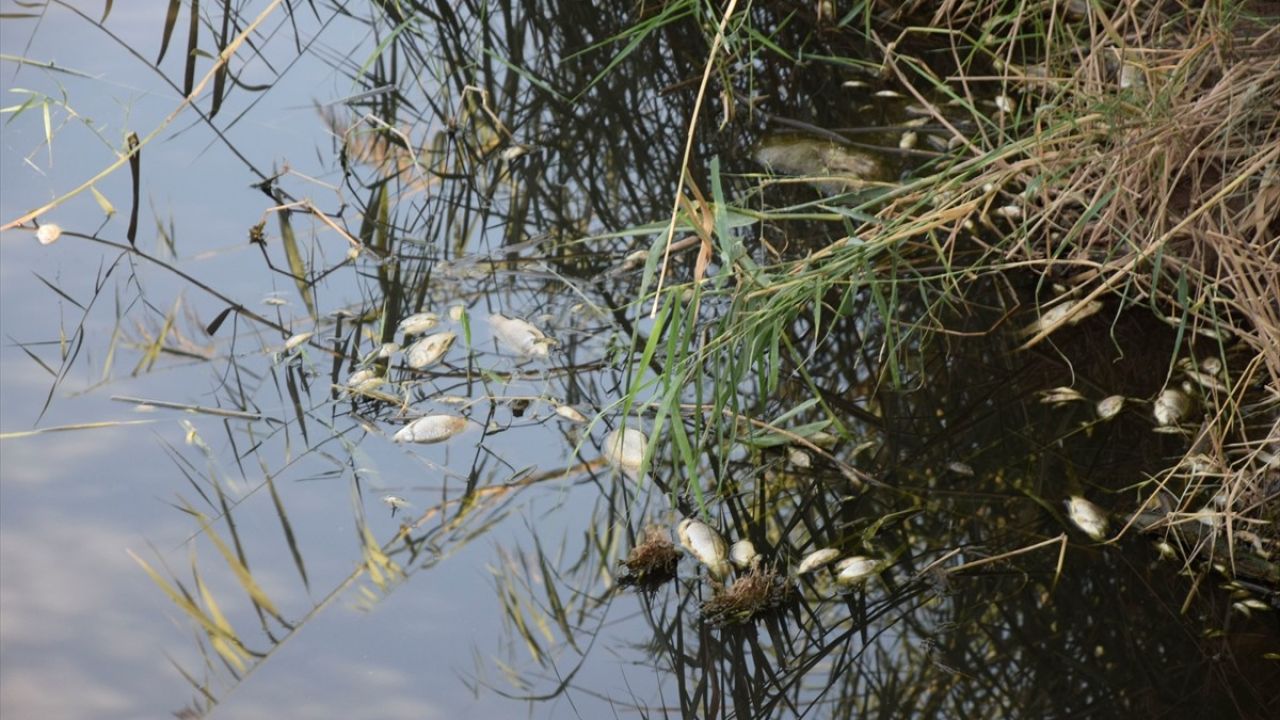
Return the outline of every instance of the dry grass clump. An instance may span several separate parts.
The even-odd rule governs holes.
[[[628,572],[619,578],[619,583],[624,586],[635,585],[652,587],[666,582],[675,577],[680,554],[671,541],[669,529],[659,525],[647,525],[644,530],[644,535],[640,543],[634,546],[626,559],[622,561]]]
[[[960,155],[912,192],[901,195],[878,213],[896,237],[928,237],[948,264],[958,239],[980,224],[994,231],[976,236],[988,269],[1030,266],[1054,281],[1064,311],[1026,340],[1032,347],[1101,299],[1110,313],[1118,307],[1147,308],[1182,333],[1179,355],[1214,360],[1226,368],[1219,387],[1204,390],[1204,421],[1186,428],[1187,456],[1152,480],[1150,493],[1172,493],[1171,524],[1193,520],[1213,532],[1187,554],[1236,561],[1241,551],[1272,574],[1280,548],[1277,508],[1280,486],[1280,191],[1280,7],[1258,3],[1171,3],[1137,0],[1098,3],[954,2],[895,4],[897,17],[918,27],[950,30],[956,58],[984,56],[946,79],[886,43],[886,68],[919,100],[947,92],[971,114],[976,130],[963,136],[939,109],[935,121],[952,128]],[[993,111],[977,89],[999,83],[999,107]],[[1170,386],[1181,380],[1171,363]]]
[[[790,579],[772,568],[757,564],[726,589],[719,591],[702,605],[703,619],[714,625],[726,625],[746,623],[783,605],[795,595],[795,589]]]

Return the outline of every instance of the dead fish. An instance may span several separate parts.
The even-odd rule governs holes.
[[[494,335],[500,343],[524,357],[548,358],[549,348],[555,341],[548,337],[539,329],[526,321],[494,313],[490,318],[490,324]]]
[[[1092,300],[1077,310],[1077,304],[1071,303],[1063,303],[1043,313],[1039,319],[1022,329],[1022,335],[1034,335],[1046,328],[1056,327],[1064,321],[1069,325],[1074,325],[1102,309],[1102,301]]]
[[[907,150],[912,149],[916,146],[918,139],[918,134],[914,131],[907,131],[902,134],[899,140],[898,146],[900,149]]]
[[[38,241],[43,245],[49,245],[57,241],[62,233],[62,229],[58,225],[51,223],[42,224],[37,230],[36,235]]]
[[[788,460],[793,466],[799,469],[810,469],[812,466],[812,459],[809,453],[799,448],[793,448],[788,451]]]
[[[409,502],[403,498],[395,495],[388,494],[383,496],[381,499],[382,502],[391,508],[391,514],[393,518],[399,509],[406,508],[410,506]]]
[[[616,430],[608,434],[604,440],[603,449],[604,456],[610,464],[626,472],[633,473],[638,472],[642,464],[647,448],[648,439],[644,432],[637,429],[628,427]]]
[[[892,90],[882,90],[874,93],[874,97],[887,98],[901,98],[902,94]]]
[[[956,474],[967,477],[974,477],[975,473],[972,467],[965,463],[957,461],[947,464],[947,469]]]
[[[355,391],[364,391],[374,389],[383,385],[383,379],[375,368],[364,368],[353,373],[347,379],[346,386]]]
[[[504,161],[511,162],[526,154],[530,151],[529,147],[524,145],[514,144],[502,150],[501,156]]]
[[[302,332],[294,335],[287,339],[284,344],[283,351],[287,353],[297,348],[308,341],[314,334],[314,332]]]
[[[695,558],[708,567],[711,576],[720,581],[728,574],[729,568],[727,545],[719,533],[713,528],[697,519],[686,518],[678,525],[678,535],[681,543]]]
[[[749,539],[743,539],[734,543],[729,550],[729,559],[735,567],[745,570],[759,562],[760,557],[753,544]]]
[[[423,333],[437,326],[439,322],[439,317],[436,313],[428,312],[423,312],[410,315],[402,319],[397,326],[397,332],[406,335],[415,335]]]
[[[575,423],[586,423],[587,419],[584,415],[573,407],[568,405],[557,405],[554,410],[556,414],[565,419]]]
[[[395,433],[393,437],[393,442],[412,442],[425,444],[436,443],[447,440],[465,430],[468,424],[466,419],[459,416],[443,414],[425,416],[417,419]]]
[[[450,331],[443,331],[425,337],[409,346],[405,352],[407,365],[415,369],[424,369],[440,361],[447,352],[456,338],[456,334]]]
[[[1108,527],[1108,521],[1106,513],[1096,505],[1082,497],[1073,495],[1065,502],[1068,512],[1069,519],[1081,530],[1095,541],[1101,541],[1106,538]]]
[[[810,553],[803,558],[797,568],[796,572],[797,576],[803,574],[813,571],[835,560],[839,557],[839,551],[833,548],[823,548]]]
[[[1007,205],[996,208],[992,213],[998,217],[1013,220],[1020,219],[1024,216],[1021,207],[1014,205]]]
[[[450,307],[448,313],[451,320],[455,322],[461,322],[466,314],[466,307],[463,305],[455,305]]]
[[[1045,404],[1058,405],[1076,401],[1084,400],[1084,397],[1077,391],[1072,388],[1064,386],[1041,391],[1039,392],[1040,398],[1040,402]]]
[[[1153,414],[1158,424],[1162,426],[1173,426],[1178,424],[1189,414],[1191,407],[1191,398],[1179,390],[1170,388],[1163,391],[1154,401]]]
[[[1096,404],[1096,411],[1100,420],[1109,420],[1118,414],[1122,410],[1126,400],[1125,396],[1119,395],[1114,395],[1103,399]]]
[[[994,98],[995,105],[1000,112],[1007,113],[1013,112],[1014,108],[1013,100],[1008,95],[999,95]]]
[[[392,342],[387,342],[380,345],[376,353],[376,358],[381,359],[385,359],[390,357],[401,349],[401,347],[398,343]]]
[[[834,567],[835,581],[840,584],[848,586],[862,583],[875,574],[879,567],[879,562],[872,558],[861,556],[852,556],[840,560]]]

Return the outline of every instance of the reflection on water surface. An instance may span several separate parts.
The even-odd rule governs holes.
[[[92,209],[68,210],[58,251],[104,257],[96,287],[65,280],[62,327],[83,352],[56,351],[41,308],[25,320],[6,289],[5,318],[22,351],[5,355],[7,432],[39,415],[44,396],[15,390],[31,361],[95,376],[79,385],[58,376],[42,426],[140,411],[154,433],[122,424],[75,465],[122,484],[136,462],[141,486],[109,497],[108,513],[74,501],[59,515],[48,484],[7,491],[9,500],[82,529],[93,547],[111,547],[110,582],[142,586],[126,631],[84,635],[84,644],[136,647],[120,666],[147,680],[140,700],[67,701],[68,715],[397,716],[628,714],[695,717],[886,716],[1259,716],[1276,709],[1274,594],[1262,548],[1255,578],[1231,585],[1181,547],[1156,547],[1212,541],[1213,531],[1138,531],[1172,516],[1148,482],[1185,449],[1185,435],[1155,432],[1151,408],[1179,342],[1166,326],[1103,306],[1028,351],[1016,350],[1039,317],[1034,281],[1021,275],[963,278],[964,308],[943,301],[903,258],[867,245],[868,283],[814,293],[790,316],[764,318],[755,346],[722,341],[727,312],[783,285],[814,256],[851,246],[829,215],[864,216],[876,197],[946,153],[946,143],[906,144],[903,132],[930,134],[909,103],[874,90],[886,81],[849,64],[759,63],[735,110],[697,128],[689,204],[674,243],[661,313],[649,315],[672,188],[705,57],[702,32],[674,9],[613,17],[580,4],[448,8],[406,3],[357,19],[319,8],[279,10],[267,55],[241,69],[283,94],[295,81],[271,53],[299,54],[343,89],[310,97],[323,111],[293,116],[318,152],[283,158],[237,134],[240,161],[214,136],[262,114],[246,79],[225,87],[221,112],[173,141],[233,165],[244,197],[204,192],[245,239],[193,237],[202,217],[160,213],[129,256],[118,217],[97,231]],[[46,707],[16,688],[77,651],[76,640],[50,646],[10,628],[43,611],[6,604],[5,707],[15,714]],[[820,127],[843,128],[849,147],[812,131],[803,146],[822,168],[760,160],[764,139]],[[1069,497],[1095,502],[1114,532],[1139,508],[1149,513],[1126,532],[1091,538],[1068,517]],[[763,7],[750,10],[778,43],[810,39],[814,24]],[[50,565],[81,566],[84,546],[29,566],[6,557],[5,596]],[[153,193],[188,167],[148,148],[142,178]],[[6,484],[16,475],[40,436],[5,439]],[[101,629],[101,607],[86,602],[64,614],[76,626]],[[5,522],[25,548],[50,541],[8,511]],[[656,24],[634,43],[608,42],[640,18]],[[831,206],[804,183],[770,173],[810,177],[822,193],[852,193]],[[330,45],[344,31],[362,39],[340,52]],[[1128,399],[1101,416],[1096,404],[1118,395]],[[819,549],[831,550],[814,569],[800,564]],[[758,214],[724,212],[724,198]],[[1143,337],[1120,353],[1114,337]],[[875,120],[847,129],[853,111]]]

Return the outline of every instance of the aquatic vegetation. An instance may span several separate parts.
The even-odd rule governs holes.
[[[728,625],[749,623],[770,612],[779,609],[794,599],[796,592],[790,579],[770,568],[762,565],[756,565],[732,583],[727,589],[716,593],[700,607],[704,621],[714,625]]]
[[[620,561],[629,571],[618,579],[621,585],[638,585],[642,587],[654,587],[675,577],[680,554],[672,543],[669,529],[663,525],[650,524],[645,527],[641,541],[632,548],[626,559]]]

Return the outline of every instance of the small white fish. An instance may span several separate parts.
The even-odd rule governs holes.
[[[450,307],[448,313],[451,320],[455,322],[461,322],[466,314],[466,307],[463,305],[455,305]]]
[[[1096,412],[1100,420],[1108,420],[1119,414],[1125,404],[1126,398],[1121,395],[1112,395],[1098,402],[1096,406]]]
[[[431,312],[423,312],[410,315],[402,319],[397,326],[397,332],[404,335],[414,335],[421,334],[437,326],[439,322],[439,316]]]
[[[409,367],[420,370],[428,367],[440,361],[446,354],[456,338],[456,334],[450,331],[445,331],[426,336],[407,348],[405,352],[406,360]]]
[[[1024,216],[1021,207],[1014,205],[1007,205],[996,208],[992,213],[999,217],[1012,220],[1020,219]]]
[[[393,441],[398,442],[411,442],[427,444],[445,441],[465,430],[468,424],[467,420],[459,416],[443,414],[425,416],[413,421],[394,434]]]
[[[916,146],[918,139],[918,134],[914,131],[908,131],[903,133],[900,137],[898,145],[900,149],[907,150],[912,149]]]
[[[687,518],[678,525],[678,534],[681,544],[698,560],[708,567],[711,575],[718,580],[723,579],[728,573],[727,546],[724,540],[716,530],[697,519]]]
[[[1082,394],[1072,388],[1064,386],[1041,391],[1038,393],[1040,396],[1040,402],[1045,404],[1058,405],[1076,401],[1084,400]]]
[[[530,322],[493,313],[490,317],[490,324],[494,335],[500,343],[524,357],[548,358],[549,348],[555,342]]]
[[[409,502],[403,498],[395,495],[388,494],[383,496],[381,499],[382,502],[391,508],[391,514],[393,518],[399,509],[406,508],[410,506]]]
[[[286,353],[292,351],[308,341],[314,334],[314,332],[304,332],[293,335],[285,341],[283,349]]]
[[[556,414],[565,419],[575,423],[586,423],[587,419],[583,414],[573,407],[568,405],[557,405],[554,410]]]
[[[760,557],[753,544],[750,540],[743,539],[734,543],[729,550],[729,558],[733,565],[740,569],[746,569],[752,566],[758,562]]]
[[[847,586],[854,585],[864,582],[878,571],[880,563],[872,558],[861,556],[852,556],[840,560],[834,567],[835,578],[838,584]]]
[[[346,383],[347,387],[355,391],[364,391],[379,388],[383,383],[383,379],[374,368],[365,368],[352,373],[349,377]]]
[[[840,555],[839,551],[833,548],[823,548],[814,551],[805,556],[801,561],[796,571],[797,575],[804,574],[817,569],[837,559]]]
[[[36,233],[37,240],[43,245],[48,245],[57,241],[62,233],[62,229],[58,225],[51,223],[47,223],[40,226]]]
[[[1108,521],[1106,513],[1096,505],[1082,497],[1073,495],[1065,502],[1068,512],[1069,519],[1080,529],[1095,541],[1101,541],[1105,539],[1108,531]]]
[[[859,80],[849,80],[842,83],[842,87],[849,88],[864,88],[868,86],[866,82]]]
[[[603,449],[603,455],[610,464],[626,472],[633,473],[638,472],[641,466],[647,449],[648,439],[644,432],[634,428],[628,427],[610,432],[604,440]]]
[[[284,298],[277,295],[268,295],[262,299],[262,303],[269,306],[283,306],[288,304],[288,301]]]
[[[1189,414],[1191,406],[1191,399],[1186,394],[1179,390],[1170,388],[1165,390],[1156,398],[1153,408],[1153,414],[1158,424],[1162,426],[1173,426],[1178,424]]]
[[[887,98],[898,98],[902,97],[901,93],[891,90],[882,90],[874,93],[874,97]]]
[[[517,144],[513,144],[502,151],[501,155],[502,159],[508,162],[513,161],[526,154],[531,150],[528,146]]]
[[[793,466],[799,469],[810,469],[812,466],[812,459],[809,453],[799,448],[791,448],[788,452],[788,460]]]
[[[385,359],[390,357],[400,350],[401,346],[395,342],[388,342],[382,344],[378,349],[376,355],[377,359]]]
[[[1014,102],[1008,95],[999,95],[994,98],[995,105],[1000,112],[1007,113],[1013,112],[1014,108]]]
[[[967,477],[975,477],[975,472],[971,466],[965,463],[958,461],[953,461],[947,465],[947,469],[956,474]]]
[[[1065,303],[1058,305],[1043,313],[1039,319],[1022,329],[1023,335],[1036,335],[1043,329],[1058,326],[1066,318],[1065,324],[1074,325],[1099,311],[1103,305],[1101,301],[1093,300],[1078,309],[1076,303]]]

